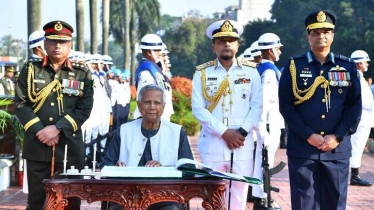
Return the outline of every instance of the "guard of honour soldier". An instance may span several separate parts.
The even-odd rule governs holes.
[[[310,161],[315,161],[313,154],[317,153],[328,158],[319,162],[329,165],[329,152],[352,146],[352,155],[349,162],[351,170],[350,185],[371,186],[371,182],[361,178],[359,172],[362,154],[372,125],[369,119],[373,112],[374,102],[371,92],[362,74],[368,69],[369,57],[366,52],[359,50],[352,53],[351,58],[357,65],[352,65],[350,59],[335,55],[328,51],[325,60],[319,61],[314,50],[322,47],[314,41],[315,34],[325,34],[327,41],[332,36],[336,17],[327,11],[319,11],[308,16],[305,21],[312,50],[304,55],[292,57],[285,66],[284,76],[275,65],[281,53],[280,49],[282,45],[278,36],[272,33],[265,33],[244,52],[243,59],[235,57],[239,47],[238,40],[244,28],[233,20],[221,20],[210,25],[205,32],[212,41],[211,49],[216,56],[215,60],[197,66],[193,79],[192,107],[193,114],[202,126],[198,146],[202,162],[218,170],[262,179],[261,154],[262,144],[269,149],[269,165],[274,166],[275,151],[278,147],[284,121],[277,108],[279,102],[281,114],[290,125],[288,149],[290,176],[294,177],[296,168],[301,167],[298,153],[300,141],[294,134],[301,128],[300,132],[315,149],[311,151]],[[28,164],[27,173],[29,192],[28,209],[39,209],[44,203],[45,194],[41,180],[52,176],[51,171],[61,172],[63,147],[66,143],[69,148],[69,164],[81,169],[84,164],[84,142],[88,143],[110,132],[109,127],[113,125],[113,130],[127,121],[130,98],[129,86],[130,74],[128,70],[122,71],[113,67],[113,62],[110,56],[93,55],[70,51],[73,28],[63,21],[52,21],[44,26],[43,30],[32,33],[29,38],[29,44],[33,54],[23,68],[15,88],[16,114],[24,125],[26,136],[23,156]],[[171,97],[170,74],[170,63],[166,46],[158,35],[148,34],[141,39],[140,46],[143,58],[136,71],[135,80],[138,91],[148,84],[154,84],[160,87],[165,95],[165,107],[162,118],[168,121],[173,113]],[[357,114],[358,127],[347,132],[343,130],[331,130],[329,126],[317,130],[313,123],[300,128],[301,120],[308,111],[300,108],[314,102],[319,91],[307,97],[294,94],[292,82],[296,82],[296,88],[303,89],[319,81],[326,90],[323,96],[327,111],[338,105],[334,95],[345,93],[346,100],[351,100],[362,114],[345,107],[341,114]],[[232,181],[226,188],[226,204],[230,209],[245,209],[248,184]],[[293,208],[298,209],[302,206],[309,209],[318,206],[324,209],[323,201],[309,204],[308,197],[301,201],[295,201],[300,194],[295,188],[299,183],[291,182],[291,198]],[[252,193],[255,198],[254,209],[267,209],[266,194],[260,184],[253,187]],[[102,153],[107,146],[104,138],[95,144]],[[79,199],[73,199],[68,205],[73,209],[80,205]],[[299,100],[293,105],[299,114],[293,116],[289,108],[294,102],[295,97]],[[317,76],[313,64],[318,61],[322,70]],[[333,199],[346,199],[346,187],[345,192],[341,192]],[[308,126],[314,131],[327,130],[309,136]],[[335,76],[340,74],[345,75],[346,80],[338,81]],[[1,80],[3,87],[8,86],[6,76]],[[333,133],[337,143],[333,143],[328,133]],[[322,144],[317,145],[317,135],[322,136]],[[326,112],[321,115],[323,119],[332,116]],[[46,155],[40,156],[35,154],[36,149]],[[307,69],[298,69],[304,65],[312,65]],[[341,204],[336,204],[337,209],[345,205],[345,201]],[[312,197],[322,196],[314,191]],[[295,76],[292,71],[296,71],[296,81],[290,78]],[[52,156],[55,160],[55,165],[51,164]],[[15,69],[8,68],[9,74]],[[307,183],[301,183],[301,187],[305,187]],[[351,98],[346,92],[352,93]],[[333,183],[332,188],[338,184]],[[48,89],[49,93],[44,93]]]

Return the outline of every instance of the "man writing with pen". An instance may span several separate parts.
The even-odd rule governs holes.
[[[137,105],[142,116],[143,117],[124,124],[116,130],[100,167],[117,165],[122,167],[129,166],[134,166],[157,167],[174,165],[179,159],[184,158],[193,159],[192,153],[185,130],[179,125],[161,119],[165,104],[165,95],[162,89],[156,85],[152,84],[140,88]],[[176,210],[183,209],[181,204],[173,202],[164,202],[151,205],[147,210]],[[112,205],[109,210],[124,209],[119,205]]]
[[[239,47],[239,38],[243,31],[243,27],[238,22],[230,20],[223,20],[212,23],[206,30],[206,35],[212,39],[211,49],[218,58],[214,60],[203,64],[196,67],[196,71],[193,79],[192,102],[192,112],[194,116],[200,123],[202,128],[198,141],[198,149],[203,163],[218,171],[229,172],[246,176],[252,176],[253,172],[253,154],[254,146],[252,133],[248,134],[258,125],[262,111],[262,103],[261,80],[255,64],[235,57]],[[231,210],[244,210],[246,205],[246,200],[248,188],[248,184],[240,182],[233,181],[227,186],[226,193],[226,206]]]

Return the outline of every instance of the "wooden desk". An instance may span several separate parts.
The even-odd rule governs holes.
[[[151,204],[166,201],[178,202],[182,204],[194,197],[198,197],[203,199],[202,205],[205,209],[214,210],[226,210],[224,198],[225,185],[228,181],[220,180],[203,180],[199,179],[193,180],[171,179],[155,179],[151,180],[141,179],[128,179],[124,180],[112,179],[47,179],[44,180],[47,197],[45,204],[44,209],[49,210],[63,210],[68,202],[66,198],[73,197],[78,197],[90,203],[96,201],[110,201],[118,203],[122,205],[124,209],[139,210],[147,209]]]

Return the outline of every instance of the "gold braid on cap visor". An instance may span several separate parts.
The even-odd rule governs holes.
[[[63,107],[62,98],[63,97],[61,84],[57,78],[54,78],[54,80],[38,92],[35,91],[34,76],[34,68],[32,64],[30,63],[28,68],[27,83],[27,91],[29,100],[33,103],[35,108],[32,112],[36,113],[40,110],[48,96],[52,91],[54,88],[56,89],[58,106],[59,110],[59,114],[60,116],[63,111]]]
[[[72,40],[72,37],[68,36],[56,35],[49,35],[45,37],[47,38],[45,39],[55,40],[70,41]]]
[[[335,27],[336,26],[331,23],[327,22],[322,22],[324,23],[315,23],[308,25],[306,29],[309,30],[317,29],[322,28],[334,29]]]
[[[219,33],[215,33],[212,37],[213,38],[228,37],[240,38],[241,37],[237,34],[239,33],[233,32],[217,32]]]
[[[294,61],[295,60],[291,60],[290,66],[290,70],[292,82],[292,90],[296,100],[294,103],[296,105],[300,104],[310,99],[314,94],[317,88],[321,85],[325,92],[324,97],[326,100],[326,105],[327,113],[330,106],[330,96],[331,92],[329,87],[329,83],[322,74],[322,72],[320,76],[316,77],[312,85],[308,88],[304,90],[300,90],[297,86],[296,77],[296,67]]]

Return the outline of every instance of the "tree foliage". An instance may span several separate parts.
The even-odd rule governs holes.
[[[373,35],[374,31],[374,11],[370,8],[374,8],[374,0],[362,0],[358,1],[352,0],[307,0],[303,1],[295,0],[275,0],[271,10],[272,14],[272,21],[257,21],[249,23],[245,28],[243,36],[245,47],[249,47],[251,43],[257,39],[262,33],[269,32],[276,33],[280,38],[283,45],[281,49],[282,53],[280,60],[277,64],[280,68],[285,63],[286,59],[294,55],[307,52],[310,48],[306,38],[307,33],[305,28],[304,21],[305,17],[312,12],[320,10],[328,10],[332,12],[337,16],[334,40],[331,49],[333,53],[350,56],[352,52],[359,49],[364,50],[370,55],[374,56],[374,49],[371,47],[374,43],[374,39]],[[269,22],[273,23],[272,27]]]
[[[162,38],[165,43],[168,47],[170,59],[172,65],[171,70],[172,74],[186,77],[191,78],[195,70],[195,66],[208,61],[214,59],[215,57],[211,49],[211,41],[205,34],[206,27],[212,22],[206,19],[194,18],[188,18],[190,19],[183,20],[181,24],[166,31]]]
[[[124,60],[131,60],[131,65],[128,63],[123,63],[127,69],[131,68],[133,76],[134,74],[136,57],[135,57],[137,49],[135,48],[135,44],[139,42],[142,36],[148,33],[153,33],[159,23],[160,13],[160,3],[156,0],[149,0],[145,1],[141,0],[129,0],[125,1],[121,0],[110,0],[110,31],[113,35],[116,41],[121,45],[124,50]],[[126,6],[130,6],[130,14],[126,14],[125,10]],[[127,28],[126,18],[130,18],[130,20]],[[125,33],[126,29],[130,33]]]

